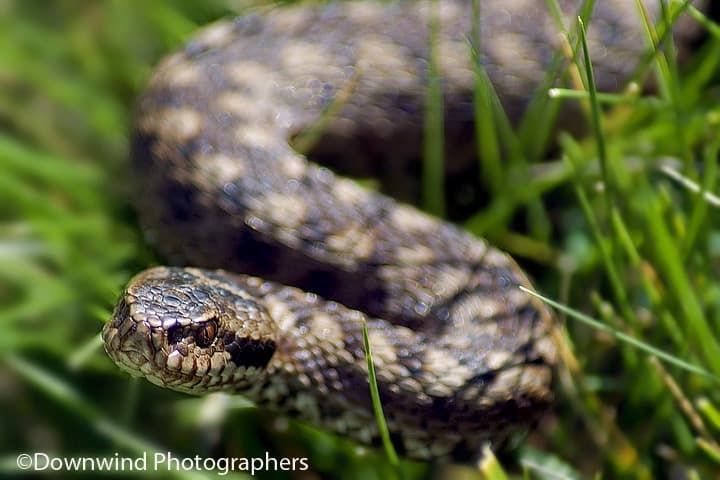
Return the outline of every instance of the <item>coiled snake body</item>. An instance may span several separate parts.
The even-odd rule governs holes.
[[[428,25],[430,17],[427,1],[382,4],[367,2],[287,8],[212,25],[162,63],[139,102],[132,147],[138,208],[148,236],[171,262],[224,271],[159,266],[141,273],[130,282],[103,333],[107,352],[120,367],[164,387],[192,393],[220,390],[241,392],[260,405],[296,416],[365,443],[377,442],[378,432],[371,405],[361,327],[366,319],[383,408],[397,449],[409,457],[423,459],[442,457],[466,458],[477,454],[483,441],[501,441],[514,427],[532,422],[551,401],[551,371],[556,359],[549,310],[517,288],[529,281],[510,257],[460,229],[333,174],[295,152],[288,141],[317,123],[323,111],[334,111],[313,151],[327,158],[366,158],[366,170],[358,172],[355,165],[338,167],[357,174],[387,172],[392,187],[398,170],[417,168],[408,159],[418,156],[428,73]],[[480,32],[484,66],[508,112],[519,111],[550,61],[558,30],[542,1],[481,1]],[[438,17],[437,56],[446,106],[446,136],[450,161],[463,156],[456,139],[472,130],[472,92],[476,81],[469,41],[473,21],[470,1],[442,1]],[[634,2],[598,2],[590,33],[601,89],[615,88],[632,70],[642,48],[641,24],[633,10]],[[570,18],[581,1],[560,2]]]

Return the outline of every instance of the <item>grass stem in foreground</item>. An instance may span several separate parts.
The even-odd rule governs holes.
[[[399,460],[391,441],[389,431],[385,419],[379,393],[372,355],[367,328],[367,324],[363,320],[362,327],[363,341],[367,362],[369,383],[374,412],[377,420],[379,432],[381,437],[382,443],[390,464],[396,468],[400,478]]]

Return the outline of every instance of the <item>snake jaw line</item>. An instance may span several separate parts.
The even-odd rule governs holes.
[[[110,320],[102,331],[107,353],[124,370],[135,376],[144,376],[157,385],[193,394],[222,389],[231,384],[236,388],[256,383],[275,352],[274,329],[270,318],[264,310],[234,291],[230,293],[220,289],[198,289],[190,287],[197,278],[197,270],[159,267],[143,272],[130,281]]]

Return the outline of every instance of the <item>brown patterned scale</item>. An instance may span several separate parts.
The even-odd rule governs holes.
[[[474,458],[484,441],[502,442],[514,428],[532,423],[552,401],[551,382],[556,356],[549,310],[517,288],[530,283],[512,258],[459,228],[355,184],[308,160],[293,148],[318,123],[323,133],[312,145],[310,155],[349,175],[378,176],[383,187],[405,200],[418,199],[418,187],[400,180],[418,170],[428,69],[428,1],[384,3],[365,2],[295,6],[218,23],[206,29],[161,64],[139,102],[133,136],[132,155],[138,210],[148,237],[171,263],[202,268],[157,267],[141,273],[130,282],[103,333],[107,352],[120,367],[164,387],[192,393],[222,390],[239,392],[263,406],[314,423],[367,444],[378,442],[378,432],[371,405],[361,326],[367,320],[384,412],[396,447],[409,458]],[[481,2],[482,64],[512,119],[521,112],[530,93],[541,83],[558,41],[557,26],[543,3],[532,0],[490,0]],[[457,192],[474,191],[466,170],[473,162],[472,134],[476,75],[471,53],[472,10],[470,1],[443,0],[437,16],[440,27],[435,43],[445,102],[447,177],[458,183]],[[633,1],[597,1],[589,34],[600,90],[617,89],[632,72],[643,51],[643,30]],[[582,1],[560,1],[570,20]],[[647,2],[648,10],[657,14],[656,2]],[[463,204],[460,194],[449,203]]]

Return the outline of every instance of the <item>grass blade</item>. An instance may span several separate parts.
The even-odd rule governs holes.
[[[596,329],[610,334],[627,344],[689,372],[694,373],[703,377],[716,383],[720,383],[720,377],[701,367],[681,359],[673,355],[637,339],[605,324],[581,312],[556,302],[525,287],[519,286],[521,290],[539,299],[569,316]]]
[[[391,441],[389,431],[387,427],[379,394],[371,347],[368,334],[366,321],[363,319],[362,330],[364,347],[367,361],[368,375],[371,397],[381,439],[385,452],[391,465],[397,468],[398,474],[400,474],[399,462],[397,454]]]

